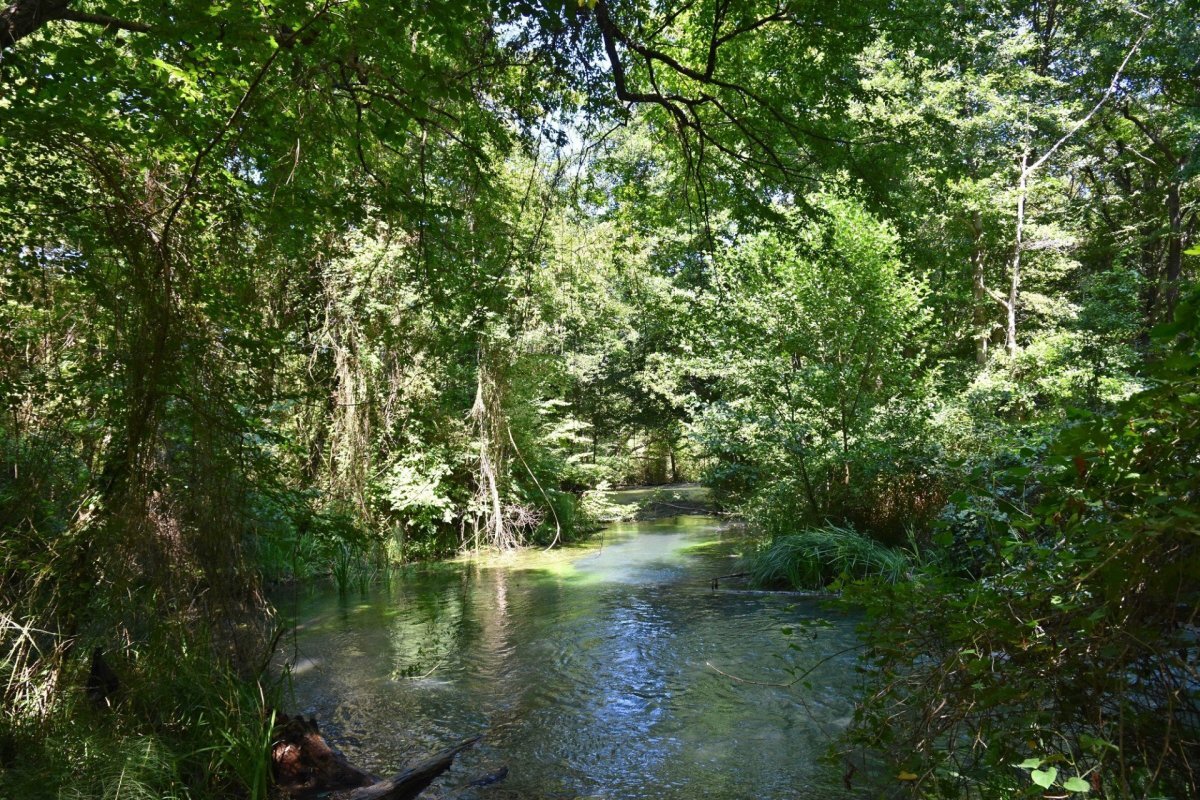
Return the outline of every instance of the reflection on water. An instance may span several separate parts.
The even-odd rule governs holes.
[[[299,630],[294,645],[294,707],[316,717],[355,762],[385,774],[452,742],[483,731],[485,739],[439,782],[443,796],[454,796],[465,783],[507,763],[511,771],[505,783],[462,796],[541,798],[831,798],[843,794],[839,771],[818,763],[831,734],[847,722],[854,677],[852,653],[833,658],[810,676],[811,687],[782,688],[738,683],[706,666],[706,661],[730,674],[770,682],[787,682],[793,673],[854,645],[852,622],[841,618],[819,631],[800,627],[815,615],[830,616],[811,601],[772,595],[712,593],[707,581],[728,571],[739,540],[709,518],[686,518],[610,527],[603,548],[431,567],[407,573],[368,594],[343,597],[324,591],[279,600],[282,610],[294,612]]]

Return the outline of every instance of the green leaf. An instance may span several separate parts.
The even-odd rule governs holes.
[[[1049,788],[1054,782],[1057,776],[1057,768],[1052,766],[1044,770],[1040,769],[1033,770],[1030,774],[1031,780],[1037,785],[1043,788]]]
[[[1017,765],[1018,768],[1029,770],[1038,769],[1041,765],[1042,759],[1034,757],[1036,758],[1029,758]]]
[[[1069,791],[1083,793],[1087,793],[1091,788],[1090,784],[1085,780],[1078,776],[1072,776],[1062,783],[1063,788]]]

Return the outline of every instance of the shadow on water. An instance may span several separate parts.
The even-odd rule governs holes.
[[[383,774],[475,732],[486,736],[441,782],[445,793],[506,763],[512,771],[503,785],[479,790],[479,796],[537,798],[827,798],[845,795],[838,769],[819,763],[830,736],[848,722],[855,679],[852,653],[833,658],[810,676],[811,686],[774,687],[738,683],[712,669],[765,682],[787,682],[793,673],[854,645],[853,620],[834,618],[830,626],[810,631],[803,623],[833,613],[796,597],[712,593],[707,582],[728,569],[743,540],[708,517],[615,525],[606,532],[603,547],[461,562],[411,570],[389,585],[349,599],[332,591],[302,592],[279,603],[296,614],[294,657],[295,708],[318,717],[355,763]]]

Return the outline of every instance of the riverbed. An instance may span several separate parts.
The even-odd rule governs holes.
[[[282,612],[296,620],[296,636],[283,646],[294,667],[292,708],[317,717],[325,733],[357,764],[383,775],[476,732],[485,738],[428,792],[434,797],[658,799],[831,798],[854,796],[843,788],[842,767],[821,762],[831,737],[848,724],[856,682],[854,621],[803,597],[711,590],[711,578],[731,572],[746,541],[738,530],[707,516],[614,525],[588,547],[463,561],[408,569],[364,593],[309,587],[277,600]],[[506,781],[486,788],[468,788],[465,784],[502,766],[510,768]],[[805,680],[786,687],[798,674],[823,661]]]

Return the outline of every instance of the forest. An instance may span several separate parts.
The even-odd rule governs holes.
[[[392,0],[77,0],[3,0],[0,20],[0,798],[267,798],[278,794],[270,756],[291,680],[272,658],[289,624],[274,601],[278,587],[328,582],[344,593],[404,577],[400,567],[473,553],[562,548],[592,539],[617,515],[612,489],[696,482],[750,538],[745,565],[754,587],[830,592],[862,618],[853,713],[823,759],[857,753],[873,766],[846,797],[1186,798],[1200,794],[1200,3],[1195,0]],[[784,652],[790,643],[768,630],[755,647]]]

